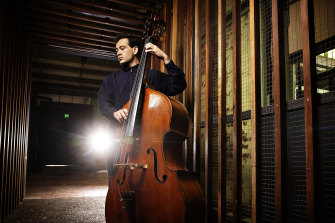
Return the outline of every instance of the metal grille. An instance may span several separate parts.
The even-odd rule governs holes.
[[[250,78],[250,20],[249,1],[241,1],[241,12],[241,76],[242,98],[242,112],[250,111],[251,107],[251,100],[250,93],[251,95]],[[251,119],[242,121],[242,173],[242,196],[241,217],[246,220],[251,218],[251,195],[252,191],[251,184],[252,186],[251,179]]]
[[[262,207],[261,209],[262,211],[261,222],[275,222],[275,195],[274,197],[275,191],[275,154],[274,121],[274,117],[271,113],[271,115],[262,116],[261,122],[262,122],[261,134],[262,136],[262,151],[261,160],[262,172],[261,176],[262,182],[261,203]]]
[[[243,7],[242,5],[241,26],[241,71],[242,99],[242,112],[251,110],[251,99],[250,94],[251,90],[250,85],[250,26],[249,7]]]
[[[272,15],[271,0],[265,0],[260,2],[260,25],[261,35],[260,40],[261,38],[260,44],[261,66],[261,101],[262,107],[268,106],[273,104],[272,83],[273,78],[272,57]]]
[[[227,123],[226,132],[226,140],[227,138],[226,145],[226,211],[230,217],[231,215],[232,217],[233,207],[233,124],[231,123]]]
[[[303,76],[302,61],[302,46],[301,25],[300,0],[291,3],[288,1],[284,1],[284,27],[288,29],[284,31],[287,32],[288,39],[285,38],[285,52],[289,51],[288,52],[288,67],[286,67],[286,97],[288,101],[303,98],[304,94],[303,92],[304,88]]]
[[[228,15],[226,23],[226,115],[232,115],[233,111],[233,90],[232,61],[232,22],[231,18],[232,6],[232,0],[227,0],[226,3],[226,14]],[[233,206],[233,140],[232,142],[233,136],[233,127],[232,123],[227,123],[226,126],[226,211],[228,216],[232,216]],[[231,220],[229,217],[227,222],[230,222]]]
[[[305,128],[303,104],[303,100],[298,100],[304,97],[304,83],[302,57],[303,53],[302,50],[301,5],[301,0],[291,2],[293,1],[286,0],[283,4],[284,22],[284,33],[288,38],[283,37],[285,42],[284,45],[286,54],[285,57],[288,58],[288,63],[285,67],[286,79],[286,98],[288,102],[287,123],[287,158],[286,162],[287,198],[287,220],[291,222],[306,222],[306,165],[305,132]]]
[[[261,166],[262,170],[261,175],[261,203],[262,209],[261,222],[275,222],[275,151],[274,118],[272,109],[273,99],[273,94],[272,83],[273,79],[272,52],[272,0],[265,0],[260,2],[260,44],[261,66],[261,104],[263,108],[262,112],[261,127],[262,144],[261,155]]]
[[[322,104],[319,108],[318,112],[319,118],[319,155],[318,153],[320,173],[319,171],[319,179],[315,179],[320,182],[319,184],[319,198],[320,202],[318,204],[320,212],[319,218],[320,222],[333,222],[335,217],[334,209],[335,211],[335,180],[335,143],[334,139],[335,131],[335,119],[334,115],[335,109],[334,97],[335,83],[335,25],[334,12],[335,8],[334,1],[330,0],[323,0],[321,1],[314,1],[314,12],[315,34],[316,65],[317,85],[317,90],[318,94],[322,94],[333,102],[326,104]]]
[[[305,134],[304,109],[298,109],[300,110],[291,111],[287,113],[287,199],[288,221],[291,222],[305,222],[306,210],[306,167]]]
[[[201,76],[201,128],[200,155],[200,165],[201,169],[200,174],[200,183],[204,190],[205,180],[205,158],[204,160],[205,154],[205,108],[206,86],[206,62],[205,57],[200,57],[201,68],[200,72]],[[201,19],[199,20],[201,28],[200,33],[200,54],[202,55],[206,55],[206,40],[205,29],[206,8],[205,1],[201,0],[200,1],[200,10],[199,14]]]
[[[250,219],[251,217],[251,203],[252,191],[251,184],[252,186],[251,180],[252,176],[251,175],[251,142],[251,119],[246,120],[242,121],[242,202],[241,213],[242,219]]]
[[[217,197],[218,191],[218,150],[218,127],[217,123],[218,117],[218,47],[217,49],[218,43],[218,20],[216,19],[218,16],[218,1],[213,1],[212,17],[213,25],[212,23],[213,37],[213,44],[212,42],[213,50],[213,87],[213,118],[214,122],[213,127],[213,145],[211,163],[212,161],[212,180],[213,178],[212,185],[212,204],[215,209],[218,207],[218,195]],[[215,213],[215,218],[217,215]]]
[[[332,103],[321,105],[319,108],[319,156],[320,176],[319,180],[320,184],[319,201],[320,216],[319,222],[333,222],[335,218],[335,178],[335,138],[334,140],[335,132],[335,103],[333,102]],[[332,96],[334,102],[335,95],[333,93]]]
[[[315,29],[316,55],[317,90],[319,92],[317,93],[322,94],[334,91],[335,89],[335,30],[335,23],[334,14],[335,6],[334,1],[330,0],[323,0],[321,1],[314,1],[314,7]]]

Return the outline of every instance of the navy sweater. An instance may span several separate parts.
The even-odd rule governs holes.
[[[124,68],[123,69],[113,73],[109,74],[103,82],[98,92],[98,99],[99,109],[101,113],[109,119],[113,119],[113,113],[119,110],[129,101],[132,88],[135,77],[138,69],[138,65]],[[155,70],[148,70],[146,75],[147,79],[150,83],[154,85],[155,89],[159,91],[168,96],[173,96],[179,94],[186,88],[185,73],[175,65],[172,60],[168,64],[164,64],[168,73],[169,74],[165,74],[159,71]]]

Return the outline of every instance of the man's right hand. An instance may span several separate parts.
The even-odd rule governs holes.
[[[113,113],[114,118],[120,123],[121,123],[127,119],[128,114],[128,110],[126,108],[122,108],[124,109],[121,109]]]

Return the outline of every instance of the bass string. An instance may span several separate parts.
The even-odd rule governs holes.
[[[145,47],[143,47],[141,58],[137,73],[133,84],[130,98],[131,100],[130,106],[128,114],[137,115],[132,113],[136,112],[138,111],[133,111],[134,109],[134,102],[132,99],[134,98],[138,88],[142,86],[142,82],[141,79],[143,80],[144,71],[147,55],[145,51]],[[120,138],[116,151],[115,151],[117,155],[115,156],[114,160],[114,164],[118,164],[121,160],[121,156],[124,150],[128,150],[129,145],[127,141],[125,143],[125,134],[129,124],[128,119],[126,121],[122,123],[121,137]],[[130,191],[130,186],[127,178],[125,180],[121,186],[118,185],[119,194],[120,196],[120,200],[122,197],[122,193],[125,194]],[[151,37],[147,37],[144,44],[145,45],[150,42]]]
[[[134,84],[133,84],[130,98],[132,99],[138,88],[143,83],[140,83],[140,79],[142,78],[146,60],[147,54],[145,51],[145,47],[143,47],[141,58],[139,66],[138,71],[135,78]],[[115,151],[117,155],[115,156],[114,163],[116,163],[120,162],[120,159],[123,151],[124,145],[123,147],[126,129],[130,126],[128,126],[128,121],[122,123],[122,129],[121,134],[120,141],[117,147],[117,150]],[[130,114],[137,111],[133,111],[134,105],[133,101],[131,101],[129,111],[128,115],[129,114]],[[147,37],[144,44],[145,45],[150,42],[151,37]]]

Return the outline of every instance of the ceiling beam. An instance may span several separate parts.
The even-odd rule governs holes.
[[[53,15],[52,17],[47,14],[43,12],[38,13],[30,11],[28,11],[27,14],[28,18],[31,18],[29,22],[29,24],[37,24],[41,22],[43,22],[54,25],[55,23],[60,24],[64,26],[71,27],[76,26],[81,28],[94,30],[98,35],[100,31],[102,36],[107,36],[111,38],[115,38],[117,33],[118,34],[128,34],[136,36],[142,36],[142,33],[144,29],[140,31],[123,30],[121,31],[110,27],[106,27],[106,25],[96,24],[90,24],[86,22],[86,23],[79,21],[74,20],[70,18],[59,15]]]
[[[80,68],[78,67],[74,67],[63,65],[53,64],[49,64],[38,62],[33,62],[32,66],[33,68],[44,69],[51,69],[56,70],[69,71],[77,74],[84,73],[90,73],[95,74],[101,76],[106,76],[110,73],[109,71],[105,71],[90,69],[84,67]]]
[[[32,31],[34,32],[32,33],[44,33],[62,37],[62,36],[71,38],[67,40],[70,41],[74,39],[72,38],[77,39],[83,41],[92,41],[92,43],[94,43],[101,46],[101,47],[110,48],[116,44],[114,41],[109,41],[104,39],[100,39],[95,37],[88,37],[85,35],[76,34],[68,31],[62,32],[58,30],[57,31],[57,27],[51,26],[52,30],[46,27],[46,28],[37,27],[31,26],[29,26],[28,29]],[[89,42],[86,43],[89,44]]]
[[[122,0],[108,0],[106,1],[116,3],[118,4],[128,6],[130,7],[143,9],[151,11],[152,10],[156,10],[161,8],[156,7],[148,6],[141,5],[137,3],[132,3],[128,1]],[[158,4],[156,3],[160,1],[158,1],[151,1],[148,3],[153,3]],[[147,1],[141,1],[142,3],[145,2],[149,2]]]
[[[28,24],[28,29],[39,28],[37,29],[47,30],[49,29],[61,31],[68,33],[78,34],[91,35],[96,37],[96,41],[108,41],[113,43],[116,36],[104,35],[101,33],[94,31],[96,30],[90,31],[86,29],[84,30],[79,27],[73,26],[70,24],[59,24],[49,23],[45,21],[38,21],[40,22],[34,21],[29,21]]]
[[[96,95],[99,88],[97,87],[90,87],[73,85],[61,84],[50,83],[44,82],[34,82],[36,81],[32,82],[32,86],[33,90],[35,90],[40,93],[46,93],[63,94],[67,95],[84,96],[91,96]]]
[[[35,43],[46,46],[49,48],[52,48],[57,49],[62,51],[62,50],[71,52],[97,56],[102,57],[106,57],[107,59],[116,60],[117,57],[115,51],[113,51],[103,50],[88,46],[84,46],[76,43],[72,43],[70,44],[63,41],[52,40],[43,38],[35,37],[31,40]]]
[[[78,40],[72,38],[55,36],[51,34],[45,34],[37,32],[32,32],[29,34],[33,37],[37,37],[42,38],[49,40],[52,39],[52,40],[56,40],[61,41],[67,43],[75,43],[80,44],[84,46],[88,45],[89,46],[96,47],[99,49],[104,48],[105,50],[114,51],[115,51],[115,47],[109,46],[107,46],[103,44],[97,44],[86,41]]]
[[[58,6],[65,9],[85,14],[85,15],[89,15],[92,17],[102,18],[100,17],[108,18],[112,20],[119,20],[124,22],[128,22],[142,25],[146,24],[145,19],[146,18],[135,18],[127,16],[125,16],[109,13],[104,12],[90,9],[80,6],[72,4],[68,4],[57,1],[49,0],[44,0],[39,2],[49,5],[47,6]]]
[[[141,17],[146,17],[146,14],[138,11],[132,11],[124,9],[116,8],[117,7],[112,7],[111,4],[108,4],[102,3],[102,1],[99,2],[95,1],[91,3],[92,2],[86,1],[83,4],[83,1],[81,0],[70,0],[70,2],[73,2],[86,5],[87,6],[88,6],[105,10],[118,13],[128,14],[132,14],[132,15],[136,14],[136,16]]]
[[[98,85],[100,86],[102,82],[102,80],[91,79],[79,77],[74,77],[58,75],[53,75],[41,73],[33,72],[32,75],[33,78],[36,78],[46,80],[51,80],[64,81],[81,84],[89,84]]]
[[[36,56],[38,57],[33,56],[32,58],[32,62],[35,63],[44,64],[59,65],[64,67],[71,68],[83,69],[88,72],[93,72],[91,73],[100,74],[98,73],[104,74],[117,70],[119,70],[119,67],[115,68],[115,66],[119,66],[119,62],[115,62],[110,64],[105,65],[97,64],[93,64],[89,62],[84,62],[74,61],[70,61],[63,58],[59,59],[53,58],[47,58],[43,56]]]
[[[61,16],[65,18],[69,18],[76,19],[82,21],[90,22],[109,26],[122,29],[143,32],[145,28],[127,25],[120,24],[113,22],[109,20],[97,18],[93,19],[88,16],[84,15],[79,15],[69,12],[63,12],[55,10],[48,9],[42,8],[39,6],[34,5],[34,6],[27,5],[26,8],[31,10],[36,11],[42,12],[48,14],[49,17],[51,15],[49,14]]]

